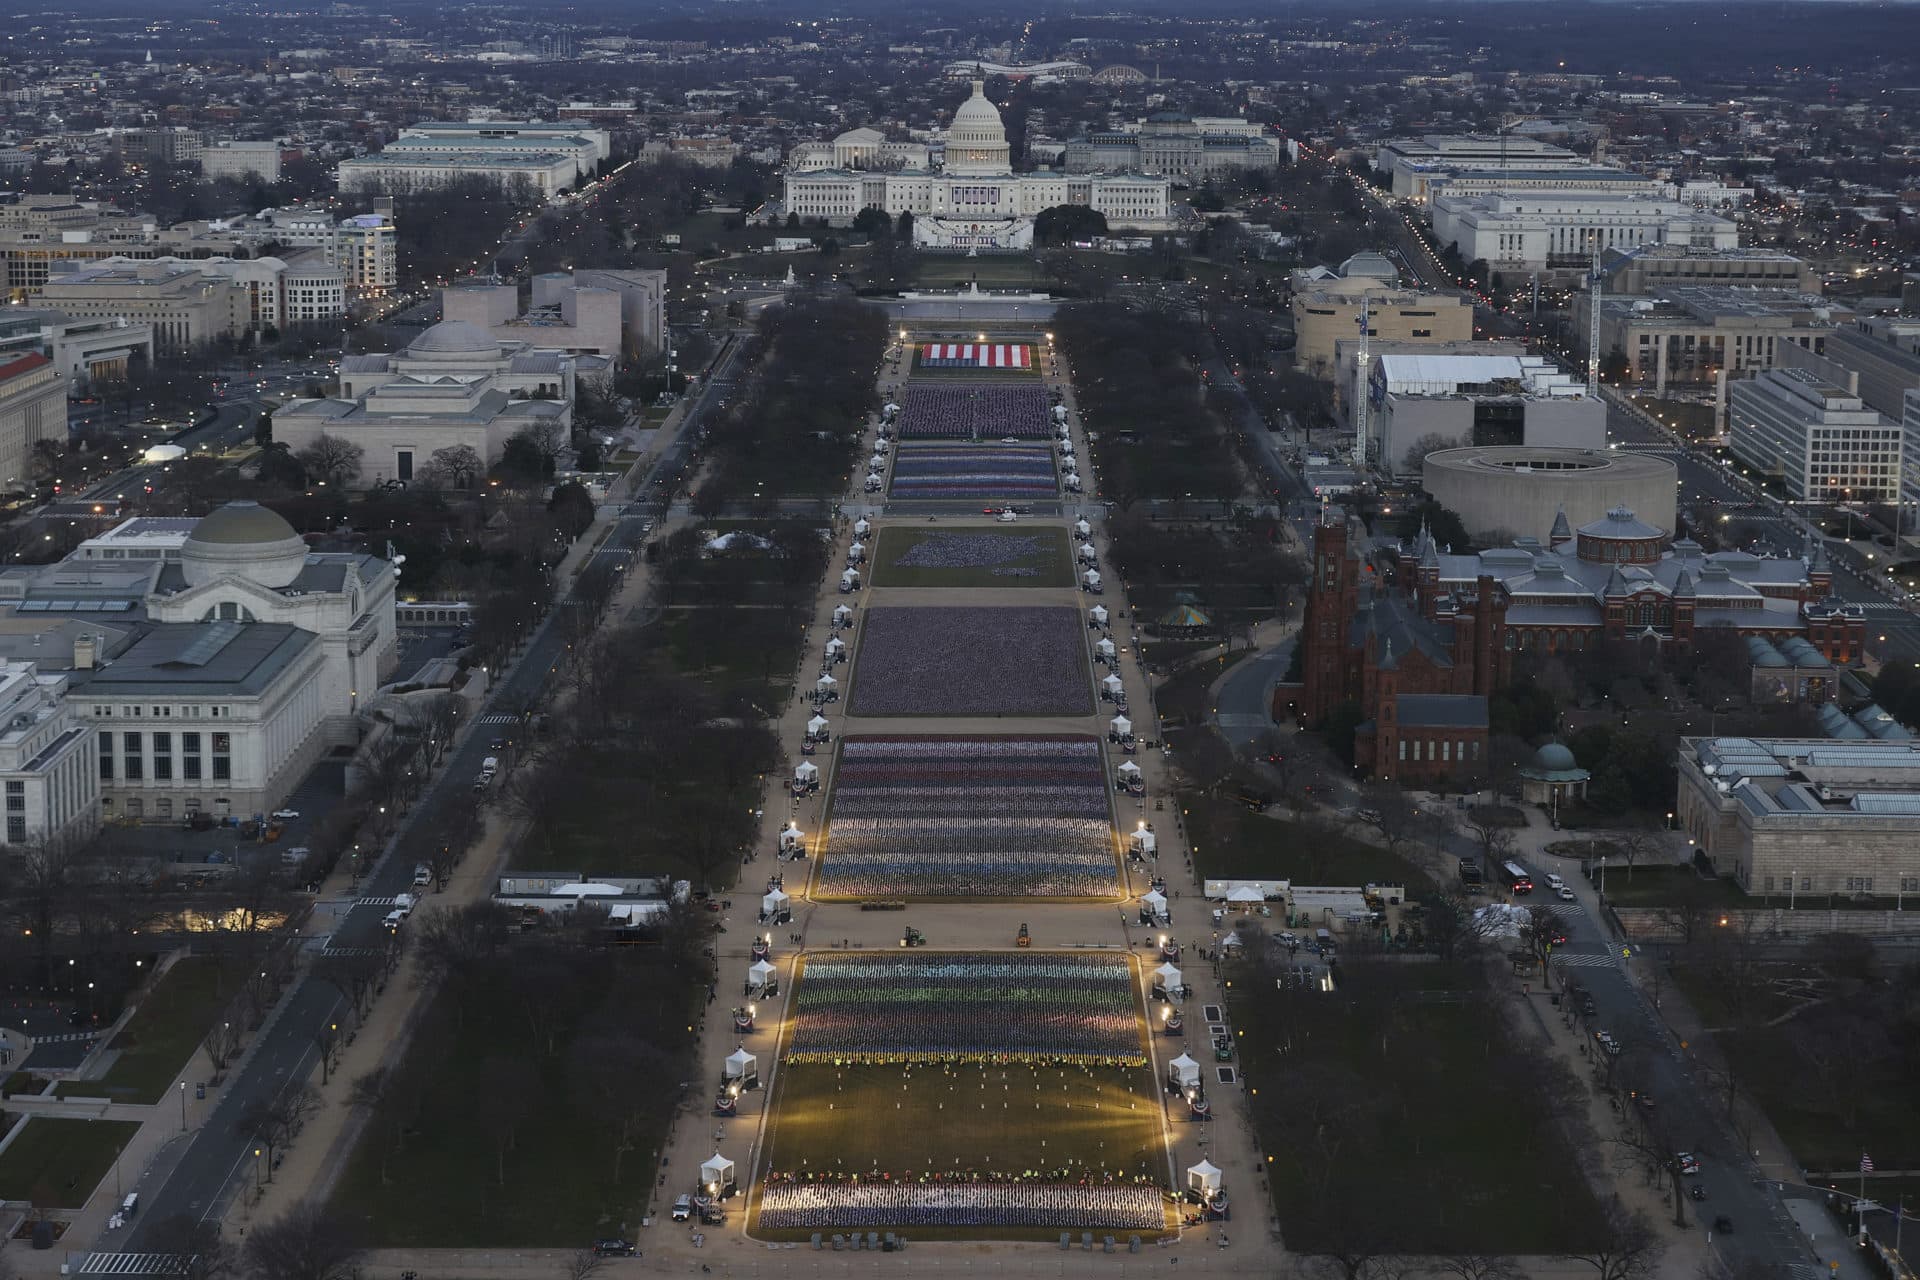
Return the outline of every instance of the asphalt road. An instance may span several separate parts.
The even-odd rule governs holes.
[[[153,1252],[152,1227],[180,1214],[200,1221],[223,1212],[236,1184],[251,1174],[252,1133],[240,1122],[254,1102],[276,1098],[310,1079],[317,1052],[313,1033],[341,1015],[345,1005],[337,990],[324,980],[306,976],[292,989],[261,1033],[239,1071],[228,1080],[211,1115],[187,1145],[177,1144],[156,1161],[142,1190],[144,1206],[131,1231],[119,1242],[124,1253]],[[360,904],[346,914],[327,945],[338,950],[384,945],[384,900],[411,889],[413,871],[452,807],[472,804],[470,785],[490,751],[486,716],[515,715],[540,704],[547,678],[559,661],[566,641],[549,616],[480,714],[480,724],[449,757],[362,883]],[[655,461],[647,479],[687,466],[691,441],[734,384],[734,363],[743,345],[735,342],[721,352],[711,376],[674,438]],[[627,506],[600,553],[630,553],[641,544],[654,513],[650,506],[638,501]]]
[[[208,422],[190,427],[169,438],[166,443],[178,445],[191,453],[203,446],[218,451],[244,446],[250,441],[259,415],[267,407],[264,402],[250,398],[220,401]],[[136,501],[143,496],[143,487],[151,477],[159,476],[168,464],[136,464],[88,488],[79,496],[83,499],[130,499]]]

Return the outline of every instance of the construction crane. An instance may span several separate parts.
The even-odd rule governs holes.
[[[1601,304],[1604,290],[1604,278],[1596,234],[1588,272],[1589,304],[1589,336],[1587,362],[1587,395],[1597,398],[1599,392]]]
[[[1370,303],[1368,295],[1362,294],[1360,314],[1357,319],[1360,335],[1357,363],[1355,422],[1356,444],[1363,467],[1372,461],[1369,435],[1368,417],[1370,405],[1369,357]]]

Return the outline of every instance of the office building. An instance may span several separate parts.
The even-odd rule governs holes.
[[[467,178],[480,178],[512,189],[523,185],[544,200],[573,187],[579,172],[578,156],[555,152],[514,152],[506,154],[488,150],[411,149],[397,143],[376,154],[343,161],[337,171],[338,189],[344,193],[380,192],[394,195],[446,185]]]
[[[1738,231],[1735,223],[1675,200],[1574,193],[1509,195],[1498,193],[1468,196],[1439,195],[1432,201],[1432,227],[1436,241],[1456,249],[1467,262],[1484,261],[1495,272],[1532,271],[1553,268],[1579,269],[1587,266],[1595,252],[1654,244],[1683,245],[1692,248],[1727,249],[1738,245]]]
[[[1859,396],[1866,405],[1889,417],[1901,417],[1905,395],[1920,385],[1920,319],[1892,316],[1871,316],[1828,330],[1821,348],[1783,351],[1778,361],[1779,367],[1804,369],[1830,383]]]
[[[151,326],[156,351],[187,350],[221,337],[244,333],[249,326],[248,291],[193,264],[174,259],[142,261],[116,257],[76,270],[53,274],[32,298],[33,305],[62,311],[74,316],[107,319],[122,317]]]
[[[1150,117],[1132,129],[1095,132],[1067,141],[1062,159],[1067,173],[1133,172],[1199,181],[1244,170],[1276,167],[1283,151],[1278,137],[1260,124],[1235,117],[1197,117],[1167,111]]]
[[[1431,135],[1395,140],[1380,145],[1375,155],[1375,169],[1390,176],[1393,195],[1425,202],[1430,198],[1430,185],[1435,178],[1445,178],[1461,171],[1486,172],[1543,172],[1589,168],[1589,160],[1563,147],[1525,136],[1507,135]]]
[[[1503,194],[1515,196],[1580,196],[1612,199],[1629,198],[1674,198],[1673,186],[1648,176],[1612,168],[1591,166],[1560,169],[1470,169],[1432,174],[1425,179],[1426,204],[1442,196],[1456,198]]]
[[[1607,295],[1645,296],[1663,294],[1668,288],[1700,286],[1756,288],[1802,294],[1819,294],[1820,278],[1806,261],[1781,251],[1755,248],[1698,248],[1672,243],[1609,250],[1601,255]]]
[[[0,263],[4,263],[7,294],[16,301],[43,286],[51,272],[72,263],[88,264],[114,258],[149,259],[171,253],[191,257],[237,253],[241,240],[209,224],[186,224],[162,230],[151,215],[124,211],[96,201],[81,201],[65,195],[19,195],[0,192]]]
[[[1912,741],[1686,737],[1679,746],[1677,822],[1719,874],[1728,876],[1747,893],[1781,900],[1880,897],[1920,893],[1920,751]]]
[[[1902,489],[1903,457],[1901,424],[1864,405],[1861,399],[1801,369],[1773,369],[1730,384],[1728,444],[1735,457],[1758,470],[1779,479],[1792,499],[1830,501],[1889,501]]]
[[[590,177],[611,154],[611,132],[568,119],[556,122],[485,120],[481,121],[422,121],[403,128],[397,141],[401,145],[415,148],[426,147],[447,152],[488,151],[496,154],[561,152],[578,157],[577,177]]]
[[[282,146],[274,141],[254,142],[224,141],[205,148],[199,157],[202,175],[209,180],[223,179],[254,180],[270,184],[280,182]]]
[[[35,445],[42,441],[53,441],[64,446],[67,437],[65,384],[51,359],[35,351],[0,356],[0,493],[18,493],[32,488]]]
[[[1600,318],[1600,351],[1625,358],[1627,378],[1635,384],[1652,386],[1656,395],[1664,395],[1669,384],[1710,384],[1724,373],[1728,378],[1781,365],[1791,346],[1817,354],[1823,352],[1847,309],[1820,297],[1786,291],[1718,286],[1667,286],[1654,298],[1602,297]],[[1578,350],[1586,347],[1592,308],[1581,304],[1572,308]]]
[[[446,319],[470,322],[503,343],[612,360],[659,349],[664,323],[665,270],[599,270],[543,273],[532,278],[530,305],[524,313],[519,310],[519,293],[516,285],[471,285],[442,290],[442,314]]]
[[[232,228],[248,244],[255,247],[276,246],[289,249],[318,248],[330,264],[341,270],[346,287],[355,294],[376,295],[392,291],[397,283],[396,229],[392,197],[374,197],[371,212],[349,215],[337,220],[331,210],[323,206],[268,209]]]
[[[339,394],[335,397],[291,401],[273,413],[275,439],[297,452],[324,434],[349,441],[364,450],[357,486],[368,487],[392,481],[408,485],[424,478],[456,488],[482,479],[478,476],[443,476],[434,472],[436,452],[467,446],[489,467],[499,460],[508,439],[522,429],[548,424],[564,438],[570,435],[575,384],[575,358],[557,351],[536,351],[524,342],[502,342],[471,321],[446,320],[429,328],[401,353],[348,356],[341,361]]]
[[[99,826],[99,782],[93,728],[77,721],[67,694],[67,676],[58,673],[39,675],[31,661],[0,660],[0,744],[0,794],[4,794],[4,847],[18,852],[37,846],[69,846],[89,838]]]
[[[0,311],[0,362],[31,351],[50,359],[70,398],[88,395],[98,383],[124,378],[133,359],[139,358],[151,363],[154,354],[152,326],[123,319],[77,318],[55,310],[15,307]]]

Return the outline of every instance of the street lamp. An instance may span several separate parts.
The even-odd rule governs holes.
[[[187,1132],[186,1083],[183,1079],[178,1085],[181,1108],[181,1133]]]

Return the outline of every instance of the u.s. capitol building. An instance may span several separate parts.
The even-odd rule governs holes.
[[[984,81],[975,80],[971,97],[958,108],[946,136],[944,160],[935,170],[924,147],[884,143],[872,130],[855,130],[829,143],[804,143],[794,149],[784,179],[784,208],[788,213],[837,225],[849,225],[864,208],[876,208],[894,217],[911,212],[916,246],[938,249],[1018,250],[1032,247],[1033,217],[1047,208],[1069,205],[1085,206],[1103,214],[1111,228],[1161,229],[1169,225],[1169,179],[1132,173],[1014,172],[1003,119],[984,93]],[[852,167],[865,163],[897,164],[903,167],[874,170]]]

